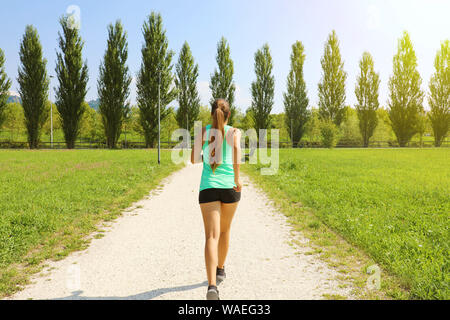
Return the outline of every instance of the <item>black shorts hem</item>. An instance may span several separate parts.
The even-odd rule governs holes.
[[[233,188],[229,189],[211,188],[200,191],[199,196],[199,204],[219,201],[220,202],[229,204],[239,202],[241,197],[241,192],[236,192]]]

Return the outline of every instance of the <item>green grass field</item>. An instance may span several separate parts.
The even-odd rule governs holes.
[[[84,237],[95,230],[98,222],[116,217],[122,210],[143,197],[166,176],[179,167],[173,164],[170,158],[170,152],[162,152],[162,160],[163,164],[160,168],[157,163],[157,153],[153,150],[114,150],[38,151],[8,151],[2,150],[0,156],[0,296],[13,292],[16,284],[26,283],[28,274],[36,271],[40,262],[48,258],[62,258],[72,251],[83,248],[86,244]]]
[[[374,260],[397,277],[409,290],[410,298],[429,299],[450,299],[449,286],[450,281],[449,264],[450,174],[450,149],[338,149],[330,150],[322,149],[280,150],[280,168],[277,175],[269,176],[262,176],[258,173],[262,165],[245,165],[243,169],[252,176],[259,185],[273,197],[290,204],[291,207],[302,204],[325,224],[352,243],[363,249]],[[303,210],[295,209],[294,220],[304,219]]]

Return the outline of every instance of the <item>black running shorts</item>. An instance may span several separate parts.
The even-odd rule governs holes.
[[[208,188],[210,189],[205,189],[199,192],[199,204],[212,202],[219,201],[223,203],[232,203],[239,202],[241,197],[241,192],[237,192],[233,189],[226,189],[212,188]]]

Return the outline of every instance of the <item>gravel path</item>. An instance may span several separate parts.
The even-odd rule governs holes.
[[[207,282],[204,264],[204,236],[202,219],[197,199],[202,165],[189,165],[165,179],[163,186],[150,193],[148,197],[135,203],[119,218],[107,226],[105,236],[99,239],[93,239],[88,249],[70,255],[62,261],[52,262],[41,273],[33,277],[32,283],[9,299],[201,299],[205,299]],[[293,235],[284,215],[275,211],[263,194],[244,175],[243,179],[244,187],[241,202],[232,224],[229,256],[225,265],[228,277],[219,287],[221,300],[246,299],[324,299],[323,294],[337,294],[350,297],[350,288],[339,288],[340,283],[336,278],[337,273],[313,255],[303,255],[307,249],[290,244]],[[303,241],[300,235],[296,234],[297,238]]]

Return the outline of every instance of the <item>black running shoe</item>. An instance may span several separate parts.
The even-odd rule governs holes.
[[[225,270],[225,266],[223,269],[217,268],[216,273],[216,279],[217,285],[218,285],[225,280],[226,276]]]
[[[220,300],[219,297],[219,292],[217,288],[217,286],[211,285],[209,286],[208,287],[207,296],[207,300]]]

